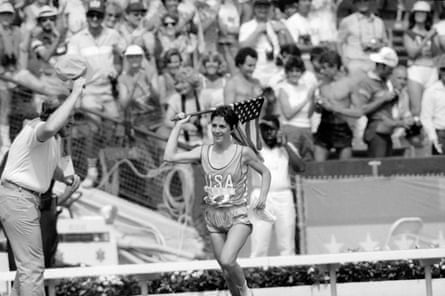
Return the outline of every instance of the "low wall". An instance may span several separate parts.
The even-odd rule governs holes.
[[[364,282],[360,283],[345,283],[337,285],[338,295],[345,296],[416,296],[425,295],[425,280],[407,280],[405,281]],[[330,296],[330,289],[329,285],[321,285],[317,286],[278,287],[274,288],[252,289],[254,296],[269,296],[273,295],[286,296],[293,296],[297,295],[306,296]],[[205,292],[184,293],[168,294],[154,294],[158,296],[225,296],[229,295],[227,291],[209,291]],[[443,295],[445,292],[445,279],[437,279],[433,281],[433,295]]]

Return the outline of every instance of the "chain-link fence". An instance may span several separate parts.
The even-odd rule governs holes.
[[[71,154],[76,172],[83,178],[87,175],[88,163],[87,157],[96,157],[99,174],[96,184],[98,188],[110,193],[149,207],[153,209],[158,209],[159,205],[163,203],[163,195],[165,176],[172,168],[162,165],[163,156],[166,139],[153,132],[134,126],[131,121],[109,118],[101,114],[83,110],[77,110],[74,116],[74,124],[71,134],[66,140],[66,152]],[[38,116],[38,105],[31,91],[20,87],[10,88],[10,111],[8,116],[11,142],[22,128],[24,119],[32,119]],[[182,196],[183,185],[179,174],[176,174],[169,179],[169,194],[178,197]],[[100,124],[92,124],[91,115],[100,118]],[[181,145],[181,149],[188,149],[187,145]]]

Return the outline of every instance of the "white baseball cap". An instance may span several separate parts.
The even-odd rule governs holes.
[[[47,5],[45,5],[41,7],[38,13],[37,19],[38,18],[49,17],[53,17],[58,15],[57,10]]]
[[[14,14],[15,12],[14,8],[10,2],[6,1],[7,2],[0,3],[0,13],[10,13]]]
[[[411,11],[414,11],[431,12],[431,7],[429,3],[425,1],[416,1],[413,6]]]
[[[384,64],[390,67],[396,67],[398,64],[398,58],[397,54],[392,48],[388,47],[383,47],[376,53],[374,53],[370,54],[370,60],[376,63]]]
[[[132,45],[128,46],[124,54],[125,56],[130,55],[144,55],[144,51],[143,50],[140,46],[136,45]]]

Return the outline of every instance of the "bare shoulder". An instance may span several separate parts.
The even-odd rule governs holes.
[[[227,84],[230,84],[235,85],[241,82],[242,80],[242,78],[239,73],[237,73],[235,74],[228,79]]]
[[[259,157],[256,154],[253,150],[253,149],[247,146],[244,146],[240,145],[240,146],[242,149],[242,155],[243,159],[247,162],[256,161],[260,161]]]

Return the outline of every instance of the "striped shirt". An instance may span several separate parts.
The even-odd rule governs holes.
[[[126,46],[125,41],[116,30],[108,28],[104,28],[100,35],[96,38],[92,36],[88,29],[85,29],[76,34],[69,40],[68,47],[68,54],[80,55],[86,59],[89,67],[86,75],[88,82],[85,89],[85,95],[111,95],[111,85],[109,79],[109,75],[115,75],[113,49],[123,53]]]

